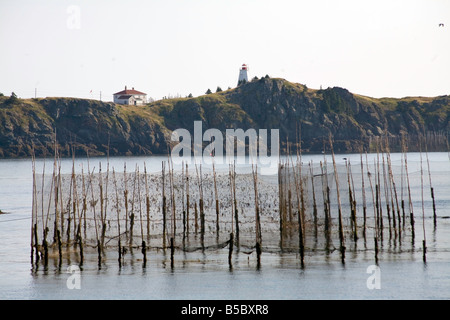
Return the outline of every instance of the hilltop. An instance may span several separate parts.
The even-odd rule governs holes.
[[[167,152],[167,137],[170,137],[170,132],[151,117],[146,111],[134,106],[124,106],[92,100],[69,98],[19,99],[13,103],[7,103],[7,98],[0,96],[0,158],[32,156],[34,150],[36,156],[50,156],[54,154],[55,130],[59,152],[64,156],[70,156],[72,148],[77,154],[95,156],[108,154],[112,155],[123,155],[163,153]]]
[[[18,99],[0,97],[0,158],[31,156],[33,144],[37,156],[52,155],[55,133],[61,155],[70,155],[72,146],[78,155],[104,155],[109,151],[110,155],[129,155],[168,154],[171,131],[180,128],[186,128],[192,132],[194,121],[202,120],[204,129],[217,128],[223,132],[227,129],[280,129],[281,148],[286,151],[286,140],[295,144],[301,131],[302,150],[306,152],[321,152],[327,145],[329,135],[333,135],[335,152],[359,152],[362,146],[366,151],[376,147],[375,139],[384,135],[389,136],[393,148],[398,147],[401,134],[410,136],[409,151],[419,148],[412,138],[427,132],[428,136],[429,151],[446,149],[446,139],[450,126],[450,96],[428,97],[384,98],[377,99],[352,93],[343,88],[337,87],[318,90],[308,88],[304,85],[290,82],[284,79],[264,77],[228,90],[191,98],[164,99],[142,106],[125,106],[93,100],[66,98]]]

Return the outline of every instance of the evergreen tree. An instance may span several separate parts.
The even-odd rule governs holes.
[[[13,103],[17,101],[18,100],[17,95],[13,92],[12,92],[10,97],[8,98],[7,103]]]

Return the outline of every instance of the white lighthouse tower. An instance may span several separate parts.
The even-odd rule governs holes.
[[[247,75],[248,70],[248,66],[245,64],[244,63],[240,69],[238,82],[238,86],[244,83],[248,82],[248,73]]]

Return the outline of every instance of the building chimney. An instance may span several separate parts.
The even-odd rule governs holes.
[[[127,86],[125,86],[125,90],[127,90]]]
[[[132,87],[132,90],[134,90],[134,87]]]

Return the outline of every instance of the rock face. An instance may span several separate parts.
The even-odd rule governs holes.
[[[401,135],[408,135],[408,150],[418,149],[418,136],[426,133],[429,150],[446,150],[450,113],[450,96],[443,96],[431,98],[413,97],[398,99],[388,98],[376,99],[353,94],[345,89],[337,87],[320,90],[312,90],[303,85],[289,82],[285,80],[265,77],[229,90],[193,98],[160,100],[144,106],[124,106],[92,100],[68,98],[20,99],[0,97],[0,158],[31,156],[33,152],[38,156],[53,156],[55,135],[59,152],[64,156],[70,156],[74,150],[76,155],[127,155],[166,154],[170,147],[170,135],[173,130],[183,127],[193,133],[194,121],[203,121],[203,129],[216,128],[223,132],[227,129],[279,129],[282,151],[286,151],[289,144],[291,152],[295,151],[296,143],[301,136],[301,147],[304,152],[314,152],[329,151],[328,141],[331,134],[335,152],[358,152],[362,149],[373,152],[377,145],[377,137],[388,137],[392,148],[399,148]]]
[[[106,155],[109,151],[109,155],[124,155],[162,153],[167,152],[169,132],[147,116],[141,116],[132,108],[125,110],[120,106],[110,103],[105,103],[93,100],[89,100],[65,98],[48,98],[44,99],[19,100],[11,105],[4,101],[0,107],[0,121],[2,125],[0,132],[0,157],[20,157],[32,155],[34,147],[35,156],[52,156],[54,152],[54,142],[56,137],[58,150],[62,156],[70,156],[73,150],[77,155]]]
[[[273,79],[266,77],[242,85],[234,89],[195,98],[160,101],[151,105],[154,113],[162,116],[165,125],[168,129],[185,128],[192,132],[194,120],[203,120],[203,130],[210,128],[219,128],[223,133],[226,128],[259,129],[279,129],[282,151],[286,151],[288,144],[291,152],[295,152],[296,144],[300,136],[302,151],[318,153],[329,150],[329,135],[333,137],[333,147],[336,152],[360,152],[361,148],[366,151],[376,151],[378,137],[388,137],[391,150],[400,150],[402,134],[406,136],[409,150],[418,150],[418,136],[426,133],[429,150],[447,150],[447,133],[449,129],[450,105],[450,96],[443,96],[434,98],[414,97],[399,99],[386,98],[378,99],[352,94],[348,90],[337,87],[320,90],[312,90],[303,85],[289,82],[283,79]]]

